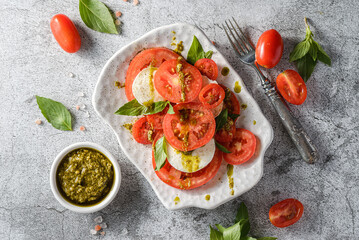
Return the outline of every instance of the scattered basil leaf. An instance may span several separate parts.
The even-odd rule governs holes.
[[[151,106],[147,107],[142,105],[135,99],[120,107],[115,113],[115,114],[120,115],[133,116],[148,115],[158,113],[164,110],[166,106],[171,105],[169,101],[161,101],[153,103]],[[173,110],[172,106],[170,106],[169,110],[169,112],[171,108],[173,112]]]
[[[241,234],[241,226],[240,222],[239,222],[226,229],[223,232],[223,239],[226,240],[240,240]]]
[[[55,101],[51,99],[38,96],[36,96],[37,103],[43,115],[54,128],[65,131],[72,131],[72,118],[70,113],[67,109],[62,103]]]
[[[213,51],[210,51],[204,52],[202,46],[196,36],[194,36],[193,39],[192,43],[187,55],[187,62],[191,63],[193,66],[197,60],[204,58],[211,58],[213,53]]]
[[[241,234],[242,236],[246,236],[249,233],[250,229],[250,225],[249,220],[247,217],[246,219],[242,219],[239,221],[241,226]]]
[[[256,239],[258,240],[275,240],[278,238],[274,237],[262,237],[260,238]]]
[[[215,118],[216,124],[216,128],[215,130],[216,132],[222,128],[224,128],[222,127],[226,124],[228,117],[228,109],[223,109],[219,115]]]
[[[215,224],[215,225],[219,231],[219,232],[223,233],[225,229],[221,224]]]
[[[237,214],[235,219],[235,223],[236,223],[243,219],[249,219],[248,211],[246,205],[242,202],[240,205],[239,210],[238,208]]]
[[[149,114],[153,114],[163,111],[165,108],[169,103],[168,101],[161,101],[157,102],[154,102],[150,108],[149,106],[145,114],[147,115]]]
[[[231,153],[229,150],[215,140],[215,144],[217,148],[221,151],[225,153]]]
[[[244,236],[246,237],[241,237],[240,240],[256,240],[258,239],[248,236]]]
[[[167,143],[165,138],[164,136],[157,140],[157,141],[155,145],[154,154],[156,165],[155,171],[159,171],[165,164],[167,157]]]
[[[331,59],[318,43],[313,39],[313,34],[311,31],[306,19],[305,17],[306,31],[306,37],[302,42],[298,43],[290,54],[290,62],[295,62],[299,73],[305,82],[309,79],[316,65],[318,60],[330,66],[331,66]]]
[[[98,0],[79,0],[79,9],[81,17],[84,23],[90,28],[96,31],[113,34],[118,34],[114,20],[109,10],[105,4]]]
[[[210,240],[223,240],[223,236],[222,233],[214,229],[210,226]]]
[[[228,113],[228,115],[231,119],[235,121],[240,115],[241,114]]]
[[[167,112],[169,114],[174,114],[175,113],[173,107],[170,102],[168,102],[169,108]]]

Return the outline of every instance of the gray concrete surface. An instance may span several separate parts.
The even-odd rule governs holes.
[[[166,1],[142,0],[137,7],[119,0],[105,0],[109,7],[123,12],[121,35],[110,35],[96,32],[87,28],[81,20],[78,10],[78,1],[2,0],[0,6],[0,82],[0,239],[209,239],[209,225],[220,223],[229,227],[241,200],[249,207],[252,236],[275,236],[281,239],[297,240],[310,239],[359,239],[359,197],[358,132],[359,74],[358,15],[359,5],[357,1],[296,1],[292,0],[270,1],[249,0],[237,1]],[[259,184],[242,196],[213,210],[191,209],[171,212],[164,208],[144,178],[123,154],[111,130],[95,114],[91,105],[91,95],[102,67],[115,51],[153,28],[180,21],[198,25],[212,39],[217,43],[218,47],[243,78],[273,126],[275,135],[274,141],[266,153],[264,174]],[[288,62],[289,53],[305,34],[303,18],[308,17],[316,38],[332,58],[332,68],[319,63],[308,83],[308,98],[302,106],[290,106],[320,150],[321,161],[313,165],[307,165],[300,158],[278,118],[264,96],[254,71],[240,63],[232,50],[219,25],[230,15],[237,19],[254,42],[264,30],[275,28],[281,33],[285,44],[284,54],[279,66],[266,72],[273,79],[280,71],[295,67]],[[109,207],[96,214],[77,214],[63,208],[54,198],[51,192],[48,179],[51,164],[58,152],[68,145],[80,141],[93,141],[106,147],[116,156],[122,168],[123,180],[119,194]],[[49,21],[56,13],[63,13],[73,19],[82,37],[82,49],[71,56],[60,49],[50,32]],[[75,119],[74,132],[62,132],[55,129],[46,122],[37,107],[34,95],[49,97],[62,102],[70,108]],[[289,197],[297,198],[305,205],[304,217],[296,224],[284,229],[275,228],[268,220],[268,210],[274,203]],[[109,226],[105,237],[91,236],[89,231],[94,225],[93,218],[101,214]],[[85,104],[91,117],[86,118],[86,112],[73,109],[79,103]],[[40,126],[34,123],[38,118],[45,122]],[[84,132],[78,131],[81,124],[88,129]],[[77,92],[85,92],[85,98],[78,97]],[[69,77],[69,73],[73,73],[75,78]]]

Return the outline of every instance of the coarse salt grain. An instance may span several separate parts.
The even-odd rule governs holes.
[[[72,79],[75,75],[71,72],[69,74],[70,79],[71,77]]]
[[[39,119],[38,118],[35,122],[37,125],[41,125],[42,123],[43,122]]]
[[[96,225],[95,228],[96,231],[100,231],[101,230],[101,226],[100,225]]]
[[[134,7],[135,6],[139,4],[139,0],[134,0],[133,3]]]
[[[120,235],[127,235],[128,233],[128,232],[127,228],[125,228],[121,231]]]
[[[98,223],[102,223],[103,219],[102,216],[97,216],[99,217],[94,218],[94,222],[100,224]]]
[[[90,115],[88,111],[86,111],[85,115],[88,119],[90,116]]]
[[[101,223],[100,226],[103,230],[104,229],[108,227],[106,223]]]
[[[82,92],[78,92],[77,95],[79,97],[84,97],[86,95]]]
[[[97,233],[98,232],[94,229],[90,229],[90,233],[93,235],[96,235]]]
[[[103,231],[99,233],[103,236],[105,236],[106,232],[104,231]]]
[[[121,26],[121,22],[118,18],[116,21],[115,19],[115,24],[119,26],[120,24]]]
[[[80,126],[79,130],[81,131],[85,131],[87,129],[83,126]]]
[[[75,107],[77,111],[81,108],[80,107],[79,105],[75,105],[77,106]]]
[[[82,103],[79,104],[79,105],[81,109],[86,109],[86,105]]]
[[[116,14],[117,17],[121,17],[122,13],[121,11],[117,11]]]

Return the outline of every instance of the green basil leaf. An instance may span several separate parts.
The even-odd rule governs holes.
[[[193,38],[193,39],[192,43],[187,55],[187,61],[193,65],[194,65],[196,61],[200,59],[205,57],[205,55],[202,47],[199,41],[195,35]]]
[[[248,210],[245,204],[242,202],[240,205],[238,210],[237,213],[235,220],[235,224],[236,223],[243,219],[249,219]]]
[[[258,240],[275,240],[278,238],[274,237],[262,237],[260,238],[256,239]]]
[[[246,237],[241,237],[240,240],[256,240],[258,239],[248,236],[244,236]]]
[[[217,148],[221,151],[225,153],[232,153],[222,145],[220,144],[215,140],[215,144]]]
[[[306,54],[304,57],[296,61],[296,65],[299,73],[305,82],[307,82],[307,81],[311,75],[317,62],[318,61],[314,61],[310,54]]]
[[[213,51],[209,50],[211,51],[208,51],[204,54],[205,58],[211,59],[212,55],[213,55]]]
[[[222,233],[214,229],[210,226],[210,240],[223,240],[223,236]]]
[[[221,129],[226,124],[228,116],[228,111],[229,110],[225,109],[223,110],[222,110],[220,114],[215,118],[216,123],[216,127],[215,131],[217,131]]]
[[[315,62],[317,59],[317,51],[318,53],[317,43],[313,40],[311,38],[310,43],[311,43],[310,46],[309,53]]]
[[[220,224],[215,224],[215,225],[222,234],[226,228],[225,228]]]
[[[231,119],[235,121],[240,115],[241,114],[228,113],[228,115]]]
[[[250,229],[250,225],[248,217],[247,219],[242,219],[239,221],[241,226],[241,236],[245,236],[249,233]]]
[[[240,240],[241,234],[241,227],[240,222],[239,222],[226,229],[223,232],[223,239],[226,240]]]
[[[318,60],[324,63],[329,66],[331,66],[331,60],[330,58],[320,45],[316,42],[315,42],[318,49],[318,57],[317,55]]]
[[[310,48],[310,42],[307,40],[303,40],[302,42],[298,43],[290,54],[290,62],[296,61],[297,60],[305,56],[308,52]]]
[[[173,107],[170,102],[168,102],[169,108],[167,112],[169,114],[174,114],[175,113]]]
[[[54,128],[65,131],[72,131],[72,118],[70,113],[67,109],[62,103],[52,100],[51,99],[38,96],[36,96],[37,103],[43,115]]]
[[[98,0],[79,0],[79,9],[81,17],[84,23],[90,28],[96,31],[102,32],[105,33],[118,34],[114,20],[109,10],[106,6],[105,4]]]
[[[165,108],[169,103],[168,101],[158,101],[160,102],[155,102],[151,105],[153,106],[148,107],[145,113],[145,115],[148,115],[158,113],[164,110]]]
[[[167,157],[167,143],[165,138],[164,136],[157,140],[157,141],[155,145],[154,154],[156,165],[155,171],[159,171],[165,164]]]
[[[120,115],[133,116],[137,116],[145,114],[147,110],[147,107],[144,106],[139,103],[138,102],[136,99],[133,100],[125,104],[116,111],[115,114]]]

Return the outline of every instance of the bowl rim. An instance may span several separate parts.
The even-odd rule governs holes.
[[[50,172],[50,184],[52,192],[58,202],[64,207],[72,211],[80,213],[91,213],[96,212],[104,208],[111,203],[117,194],[119,190],[121,183],[121,171],[120,166],[115,158],[107,149],[100,145],[92,142],[78,142],[68,146],[61,151],[55,158],[52,164]],[[88,206],[80,206],[73,204],[66,200],[64,198],[60,193],[57,186],[56,181],[56,175],[57,169],[60,163],[65,156],[70,152],[80,148],[91,148],[96,150],[102,153],[109,159],[113,166],[115,175],[114,182],[112,188],[108,194],[103,200],[98,203],[94,205]]]

